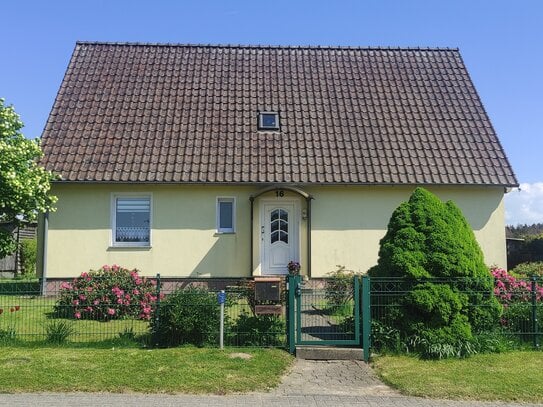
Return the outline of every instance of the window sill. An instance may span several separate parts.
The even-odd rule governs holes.
[[[232,232],[226,231],[219,231],[215,232],[214,236],[229,235],[234,235],[237,233],[234,231],[230,231]]]
[[[152,246],[150,245],[141,245],[136,246],[130,245],[112,245],[107,248],[107,251],[126,251],[124,250],[131,251],[147,251],[151,250]]]

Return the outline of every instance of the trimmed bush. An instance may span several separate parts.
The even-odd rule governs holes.
[[[139,276],[138,270],[130,270],[116,265],[110,266],[104,265],[99,270],[82,273],[80,277],[75,278],[71,283],[65,282],[61,284],[60,293],[60,299],[55,303],[54,311],[57,316],[78,319],[106,320],[120,319],[129,317],[146,320],[150,319],[153,305],[156,301],[156,290],[154,281]]]
[[[527,278],[532,276],[543,277],[543,262],[539,261],[540,262],[528,262],[519,264],[510,271],[510,274],[523,278]]]
[[[434,357],[469,354],[469,345],[474,333],[491,329],[498,324],[502,308],[493,295],[493,278],[484,263],[481,250],[469,225],[458,207],[451,201],[444,203],[424,188],[417,188],[408,201],[401,204],[394,212],[389,222],[388,229],[380,244],[378,264],[369,270],[370,277],[398,277],[408,283],[409,294],[396,300],[394,304],[394,315],[374,315],[375,319],[389,327],[385,329],[398,329],[404,341],[415,336],[419,343],[424,344],[423,356]]]
[[[35,277],[36,273],[37,249],[37,241],[36,237],[31,239],[25,239],[21,240],[20,245],[20,249],[22,265],[22,272],[23,276],[27,278],[31,277]]]
[[[284,344],[284,339],[286,332],[286,327],[283,319],[274,315],[265,315],[255,316],[245,313],[241,313],[231,328],[232,344],[239,346],[280,346]]]
[[[217,301],[216,294],[201,288],[190,287],[186,289],[179,289],[170,294],[161,302],[158,316],[151,320],[151,331],[158,345],[163,346],[176,346],[184,344],[190,344],[201,346],[217,342],[220,320],[220,310]]]
[[[349,301],[353,299],[353,293],[354,277],[358,275],[353,270],[348,270],[343,266],[337,265],[338,269],[328,273],[328,279],[326,280],[325,291],[325,296],[328,306],[335,308],[343,306],[349,303]]]

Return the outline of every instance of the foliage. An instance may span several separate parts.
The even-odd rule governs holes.
[[[0,329],[0,344],[8,344],[12,342],[16,339],[16,332],[14,327],[10,326],[5,329]]]
[[[286,331],[285,323],[283,319],[278,316],[272,315],[263,315],[255,316],[242,312],[233,324],[230,330],[232,337],[232,342],[237,346],[280,346],[284,344],[284,338]]]
[[[53,209],[56,197],[49,195],[50,184],[55,178],[52,173],[39,166],[38,161],[42,155],[38,140],[28,140],[20,132],[23,124],[12,106],[4,106],[4,99],[0,99],[0,225],[5,224],[16,226],[25,221],[36,221],[38,213],[42,213]],[[0,259],[14,252],[17,248],[16,242],[10,230],[0,226]]]
[[[334,308],[340,307],[347,304],[351,300],[353,299],[353,283],[354,279],[357,274],[351,270],[347,270],[345,266],[337,265],[337,270],[329,272],[325,287],[325,296],[328,306]]]
[[[543,277],[543,261],[539,261],[535,262],[529,262],[521,263],[516,266],[511,270],[510,269],[510,274],[518,277],[522,277],[526,278],[534,275],[539,277]]]
[[[22,262],[23,274],[26,277],[31,277],[35,276],[36,272],[37,248],[37,241],[36,237],[31,239],[25,239],[21,240],[20,244],[21,250],[21,258]]]
[[[527,279],[517,278],[501,268],[492,267],[491,272],[495,279],[495,294],[504,307],[504,312],[501,318],[501,325],[509,331],[513,333],[517,333],[528,334],[532,332],[532,282]],[[539,321],[543,321],[543,286],[537,283],[534,285],[535,291],[535,299],[538,304],[536,310],[536,317]],[[530,335],[524,339],[532,339]]]
[[[161,304],[158,317],[151,319],[151,330],[159,346],[177,346],[183,344],[192,344],[198,346],[209,344],[216,340],[216,332],[218,332],[220,321],[220,314],[215,294],[202,288],[192,287],[186,289],[179,289],[168,295]]]
[[[118,319],[128,317],[133,317],[145,320],[150,319],[153,305],[157,299],[155,292],[155,283],[145,277],[140,277],[138,270],[131,270],[115,265],[111,266],[105,265],[98,270],[82,273],[80,277],[75,278],[72,283],[61,283],[60,298],[55,305],[55,313],[59,316],[80,319],[107,320]]]
[[[422,188],[417,188],[408,201],[401,204],[394,212],[389,222],[388,229],[380,244],[378,264],[368,271],[370,277],[396,277],[411,282],[408,295],[398,299],[396,315],[392,321],[388,315],[386,322],[389,327],[399,330],[403,341],[413,337],[418,338],[416,348],[424,355],[430,357],[454,355],[463,356],[471,353],[470,343],[474,333],[489,329],[497,324],[501,311],[501,306],[492,294],[493,279],[484,263],[481,250],[469,225],[458,207],[451,201],[444,203],[434,195]],[[378,321],[384,316],[376,315]]]
[[[57,320],[47,323],[45,327],[46,335],[46,341],[50,343],[58,344],[62,344],[66,342],[69,337],[75,332],[75,330],[72,323],[67,321],[61,320]]]
[[[509,238],[526,238],[532,236],[543,235],[543,223],[536,223],[530,225],[522,224],[515,226],[510,225],[506,226],[506,236]]]

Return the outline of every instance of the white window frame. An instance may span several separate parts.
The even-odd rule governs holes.
[[[236,198],[229,196],[221,196],[216,198],[216,227],[217,233],[222,234],[231,234],[235,233],[236,229]],[[220,202],[232,202],[232,228],[220,228]]]
[[[125,193],[111,193],[111,218],[110,231],[111,229],[110,238],[110,247],[144,247],[146,248],[151,247],[152,240],[153,208],[153,198],[152,193],[134,193],[129,192]],[[120,198],[149,198],[149,242],[116,242],[115,239],[117,199]]]
[[[267,111],[263,112],[259,112],[258,126],[259,130],[264,130],[279,131],[280,129],[280,123],[279,112]],[[263,122],[264,115],[274,115],[276,118],[276,126],[265,126]]]

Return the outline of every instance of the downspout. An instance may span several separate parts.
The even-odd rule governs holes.
[[[253,273],[253,268],[254,264],[253,259],[253,233],[254,224],[253,226],[254,218],[254,197],[251,196],[249,199],[250,199],[250,253],[249,251],[250,259],[250,271],[249,276],[251,277]]]
[[[42,250],[42,264],[41,287],[41,295],[44,296],[46,295],[47,279],[47,257],[48,235],[48,230],[49,212],[47,211],[44,215],[43,227]]]
[[[311,200],[314,199],[310,196],[306,198],[307,212],[307,249],[308,253],[307,262],[307,275],[310,280],[311,276],[311,253],[312,255],[311,246]]]

